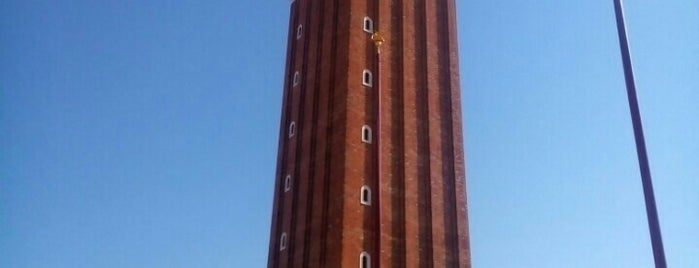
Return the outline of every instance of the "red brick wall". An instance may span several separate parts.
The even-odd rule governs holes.
[[[454,0],[396,0],[392,1],[294,0],[290,6],[289,41],[280,134],[279,152],[268,267],[358,267],[360,252],[365,251],[371,255],[373,263],[386,267],[470,267],[465,189],[463,143],[461,129],[460,95],[455,23]],[[362,30],[364,16],[370,16],[386,40],[378,61],[369,34]],[[372,190],[372,206],[360,205],[360,187],[367,184]],[[373,128],[374,143],[368,144],[361,142],[361,128],[365,123]],[[364,69],[370,69],[374,75],[373,88],[363,87],[361,77]],[[287,173],[293,176],[292,190],[284,193],[283,180]],[[288,244],[285,250],[279,251],[279,240],[282,232],[288,235]],[[297,133],[292,139],[287,136],[288,126],[291,121],[296,121]],[[294,87],[291,79],[297,70],[302,74],[301,84]],[[381,101],[381,130],[377,126],[377,101]],[[303,35],[296,40],[296,27],[303,24]],[[382,167],[377,170],[379,145]],[[380,187],[376,178],[380,172]]]

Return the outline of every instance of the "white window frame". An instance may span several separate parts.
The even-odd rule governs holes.
[[[287,245],[287,235],[284,231],[281,235],[280,240],[280,249],[278,250],[282,251],[286,249]]]
[[[294,74],[293,79],[293,86],[295,87],[299,85],[301,79],[300,74],[299,70],[298,72],[297,70]]]
[[[373,86],[373,76],[372,72],[367,69],[363,69],[365,70],[362,73],[362,83],[364,86],[371,87]]]
[[[369,186],[363,185],[360,189],[360,202],[363,206],[364,205],[370,206],[372,201],[371,194],[371,190]],[[366,196],[365,194],[366,191]]]
[[[361,129],[361,138],[362,142],[371,144],[373,139],[373,135],[371,127],[367,125],[363,125]],[[364,134],[366,133],[367,135]]]
[[[288,137],[291,138],[294,136],[295,136],[296,128],[296,126],[295,121],[292,121],[289,125],[288,133]]]
[[[374,33],[374,23],[372,19],[370,17],[366,16],[365,16],[363,20],[363,30],[368,33]]]
[[[287,174],[284,180],[284,192],[288,192],[291,188],[291,175],[289,174]]]
[[[362,251],[359,255],[359,268],[371,268],[371,256],[366,251]],[[366,258],[366,267],[363,262],[364,258]]]
[[[304,25],[300,24],[297,26],[296,33],[296,38],[298,41],[301,37],[303,33],[303,26]]]

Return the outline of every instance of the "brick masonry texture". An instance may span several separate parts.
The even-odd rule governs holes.
[[[268,262],[268,267],[359,267],[361,251],[371,255],[371,267],[470,267],[470,259],[460,94],[454,0],[293,0],[290,5],[286,67]],[[369,17],[386,40],[378,56],[370,34],[363,30],[364,17]],[[360,204],[360,188],[367,185],[371,190],[372,205]],[[361,131],[363,125],[371,126],[374,138],[371,144],[362,142]],[[362,73],[366,69],[373,73],[373,86],[362,85]],[[292,189],[284,192],[284,177],[292,176]],[[291,138],[288,134],[290,122],[295,122],[295,133]],[[294,86],[293,77],[297,71],[302,79]],[[285,249],[281,247],[283,233],[286,237]],[[302,30],[297,39],[299,24]]]

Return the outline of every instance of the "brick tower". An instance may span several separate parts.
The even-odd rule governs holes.
[[[465,179],[455,13],[455,0],[291,0],[286,69],[268,263],[268,267],[471,267],[465,189]]]

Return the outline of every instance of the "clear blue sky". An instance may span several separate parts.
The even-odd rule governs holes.
[[[0,2],[0,267],[262,267],[266,265],[289,1],[5,1]],[[652,259],[611,1],[533,1],[493,0],[489,1],[457,1],[466,145],[473,267],[652,267]],[[670,267],[699,267],[699,8],[699,2],[690,0],[626,1],[627,21],[667,258]]]

